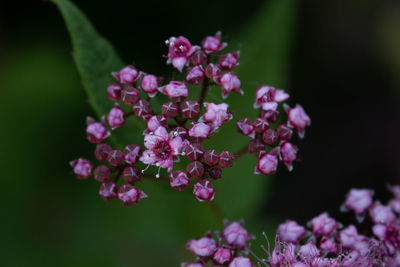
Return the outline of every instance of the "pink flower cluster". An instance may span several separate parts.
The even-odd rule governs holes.
[[[209,231],[204,237],[197,239],[190,240],[187,244],[186,247],[196,255],[197,259],[195,263],[182,263],[182,267],[204,267],[207,263],[211,263],[215,266],[244,267],[251,267],[255,266],[251,262],[250,258],[247,257],[247,241],[252,238],[244,227],[242,222],[234,222],[230,223],[226,222],[223,233],[214,233],[214,235]]]
[[[293,129],[296,129],[300,137],[303,138],[306,126],[310,125],[311,121],[309,117],[301,106],[297,104],[293,109],[284,103],[283,107],[287,116],[286,122],[279,125],[273,125],[278,122],[280,113],[278,109],[278,104],[288,99],[289,95],[282,90],[269,86],[260,86],[256,92],[254,107],[260,108],[259,117],[252,122],[250,118],[243,118],[237,122],[237,130],[242,134],[253,138],[249,143],[248,148],[249,153],[257,155],[259,159],[255,171],[256,174],[264,174],[266,175],[275,173],[277,169],[279,160],[283,162],[290,171],[293,169],[293,163],[297,157],[298,148],[291,143],[293,133]]]
[[[198,256],[196,263],[182,265],[186,267],[203,266],[209,261],[213,261],[214,266],[256,266],[285,267],[378,267],[382,266],[391,267],[400,267],[400,186],[389,186],[389,190],[395,195],[386,205],[373,201],[373,191],[366,189],[351,189],[341,209],[354,212],[361,224],[344,226],[326,213],[322,213],[309,221],[308,227],[301,226],[297,222],[289,220],[279,225],[276,232],[275,246],[271,252],[268,244],[268,249],[264,249],[268,255],[266,259],[258,257],[246,244],[250,237],[246,230],[237,222],[228,225],[219,237],[218,243],[209,233],[201,239],[188,241],[187,247]],[[236,263],[234,258],[240,258],[240,264]],[[364,231],[369,224],[371,231]],[[365,220],[368,214],[369,220]]]

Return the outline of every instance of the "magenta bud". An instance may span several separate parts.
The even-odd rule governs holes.
[[[232,254],[231,250],[223,247],[219,247],[215,252],[213,256],[213,259],[216,264],[224,266],[232,260]]]
[[[140,180],[140,176],[141,172],[140,169],[134,166],[129,166],[125,167],[122,173],[122,177],[124,178],[126,182],[132,184]]]
[[[265,145],[260,139],[254,139],[249,142],[248,149],[249,153],[257,155],[261,152],[259,151],[264,151],[266,146]]]
[[[108,86],[107,91],[107,98],[111,100],[119,100],[121,97],[122,90],[123,88],[120,84],[116,83],[112,83]]]
[[[232,53],[223,54],[225,55],[220,55],[218,58],[218,65],[222,68],[220,69],[229,70],[233,70],[238,64],[240,53],[239,51],[236,51]]]
[[[240,87],[241,83],[238,77],[234,73],[230,72],[228,72],[219,77],[217,82],[221,85],[221,88],[222,96],[224,99],[233,91],[243,95],[243,92]]]
[[[105,201],[109,201],[117,197],[117,190],[118,192],[117,185],[113,182],[104,182],[106,183],[102,183],[99,190],[99,194]]]
[[[185,147],[185,154],[189,159],[193,161],[197,161],[201,159],[202,158],[204,154],[204,150],[201,144],[199,143],[187,143]]]
[[[181,138],[185,138],[189,135],[188,134],[185,128],[179,126],[175,128],[170,132],[174,134],[174,136],[180,136]]]
[[[214,188],[212,184],[209,180],[202,180],[194,184],[194,190],[193,192],[197,200],[201,202],[204,201],[210,201],[214,199],[215,193]]]
[[[197,161],[193,161],[187,165],[187,172],[191,178],[192,177],[200,178],[203,176],[204,172],[204,166],[201,162]]]
[[[187,69],[186,81],[194,85],[199,85],[202,83],[204,76],[204,71],[202,67],[203,66],[195,66]]]
[[[124,125],[125,121],[125,114],[123,109],[117,104],[114,105],[116,106],[112,108],[107,116],[108,123],[110,126],[112,130],[113,130]]]
[[[106,161],[108,158],[108,156],[112,149],[110,145],[103,143],[95,145],[97,146],[94,153],[97,160],[102,161]]]
[[[300,138],[303,138],[304,136],[306,126],[308,126],[312,123],[310,118],[305,112],[302,106],[300,105],[296,105],[295,108],[285,107],[288,117],[288,122],[289,126],[296,128],[298,132]]]
[[[216,36],[209,36],[202,40],[201,45],[203,49],[206,53],[215,53],[223,49],[227,46],[227,43],[221,43],[221,32],[219,31],[214,35]]]
[[[254,127],[256,132],[261,133],[262,133],[270,127],[269,122],[262,118],[257,118],[254,122]]]
[[[201,140],[207,139],[210,134],[211,134],[212,130],[211,126],[205,123],[199,122],[199,123],[192,124],[194,125],[189,129],[189,133],[188,133],[190,137],[195,137],[200,139]]]
[[[194,52],[190,58],[190,61],[192,65],[202,65],[206,64],[207,60],[207,55],[201,50],[196,50],[198,51]]]
[[[124,149],[124,158],[125,162],[131,165],[135,164],[137,161],[139,157],[139,152],[140,154],[141,149],[139,145],[126,145]]]
[[[188,101],[184,102],[181,109],[184,117],[191,120],[197,117],[199,117],[198,116],[200,112],[200,106],[198,102],[196,101]]]
[[[156,76],[152,75],[144,75],[143,79],[142,77],[141,87],[144,92],[145,92],[152,98],[157,94],[159,83],[158,85],[158,80]]]
[[[147,195],[142,191],[137,189],[133,186],[129,184],[125,184],[123,185],[122,185],[118,192],[118,197],[121,201],[124,206],[130,206],[142,199],[145,198],[147,198]]]
[[[286,221],[286,222],[278,226],[277,233],[280,241],[289,243],[298,244],[303,237],[304,237],[306,233],[306,229],[302,226],[297,224],[297,222],[293,221]]]
[[[216,165],[219,161],[219,157],[218,153],[214,150],[209,150],[205,152],[204,155],[203,159],[206,164],[210,166]]]
[[[254,267],[254,265],[252,264],[250,259],[246,257],[240,256],[236,257],[235,257],[229,265],[228,267]],[[293,264],[293,267],[302,267],[300,266],[294,266]]]
[[[234,159],[234,156],[228,151],[224,151],[220,154],[219,159],[219,166],[222,168],[228,168],[232,167]]]
[[[172,102],[167,102],[169,103],[164,103],[162,106],[162,113],[165,117],[169,118],[173,118],[177,116],[179,112],[178,106]]]
[[[122,164],[124,159],[124,155],[121,151],[116,149],[117,150],[112,150],[109,154],[108,159],[108,163],[113,166],[118,166]]]
[[[292,137],[293,131],[293,130],[285,125],[281,125],[277,128],[277,132],[279,139],[286,141],[290,141]]]
[[[186,245],[186,247],[198,256],[205,257],[211,256],[214,252],[217,247],[217,244],[215,240],[211,237],[204,237],[197,240],[190,240]]]
[[[175,103],[179,103],[183,101],[184,99],[188,97],[188,89],[185,84],[179,81],[171,81],[162,89],[162,93],[166,95]]]
[[[185,172],[181,171],[175,171],[171,173],[170,173],[169,177],[170,179],[170,183],[171,187],[180,191],[184,190],[190,183],[190,180]]]
[[[238,222],[232,222],[225,227],[223,234],[223,238],[226,242],[228,244],[236,248],[241,249],[245,248],[246,246],[246,242],[251,239],[251,237],[248,233],[246,229]]]
[[[362,215],[372,206],[373,202],[373,191],[366,189],[351,189],[347,195],[344,205],[347,210],[351,210],[355,212],[356,215]]]
[[[106,125],[104,121],[100,122],[95,122],[92,118],[88,117],[87,120],[87,126],[86,131],[87,135],[86,136],[88,141],[92,143],[99,143],[101,142],[110,135],[110,133],[107,129]]]
[[[78,179],[85,179],[91,176],[92,167],[92,163],[90,161],[83,158],[79,158],[70,162],[70,166],[73,167],[73,171],[76,175]]]
[[[151,109],[150,104],[148,101],[141,99],[140,98],[133,106],[133,110],[136,116],[141,117],[146,116],[144,115],[148,115],[151,113]]]
[[[313,231],[313,234],[317,237],[323,236],[327,237],[331,237],[334,233],[335,230],[339,228],[339,224],[336,221],[336,220],[330,217],[325,213],[323,213],[318,216],[312,219],[310,223]]]
[[[137,79],[139,74],[138,72],[133,65],[129,65],[120,70],[121,71],[117,73],[113,73],[114,76],[119,82],[127,84],[133,84],[136,80]]]
[[[96,180],[100,182],[105,182],[109,179],[111,171],[110,170],[107,166],[103,165],[100,165],[96,167],[93,172],[94,178]]]
[[[222,177],[222,170],[219,168],[216,167],[209,169],[209,171],[208,171],[211,178],[216,179],[221,179]]]
[[[292,164],[295,159],[296,159],[297,155],[297,147],[288,142],[285,142],[280,145],[280,155],[281,159],[288,169],[290,172],[293,168]]]
[[[244,118],[236,122],[238,131],[242,134],[249,137],[254,138],[255,136],[255,130],[253,125],[250,119],[248,118]]]
[[[263,118],[269,122],[272,123],[278,122],[277,121],[279,117],[280,113],[278,110],[270,110],[266,111],[262,110],[261,113],[262,118]]]
[[[127,105],[133,105],[140,97],[139,93],[137,89],[131,86],[128,86],[122,90],[121,97],[122,102]]]
[[[269,145],[273,145],[278,140],[278,136],[276,131],[272,129],[267,129],[263,134],[263,140],[265,143]]]
[[[221,70],[217,65],[213,63],[209,63],[206,67],[204,72],[207,77],[214,80],[215,79],[217,79],[221,74]]]
[[[147,131],[150,132],[154,132],[157,128],[161,126],[165,128],[168,128],[168,124],[167,119],[163,116],[158,115],[154,115],[150,117],[147,122]]]
[[[271,153],[263,153],[261,152],[256,168],[255,173],[257,174],[261,173],[266,175],[275,173],[277,169],[278,163],[278,159],[275,153],[269,152]]]

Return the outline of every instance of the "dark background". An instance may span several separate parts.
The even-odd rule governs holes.
[[[131,220],[135,220],[135,208],[124,209],[115,204],[110,209],[96,196],[97,184],[75,181],[67,164],[69,160],[80,155],[91,157],[92,148],[84,139],[84,119],[87,114],[93,114],[89,106],[71,55],[70,39],[60,14],[52,3],[45,1],[1,1],[0,6],[0,66],[2,158],[2,206],[3,256],[7,266],[79,266],[157,266],[161,264],[176,266],[179,261],[193,259],[184,249],[184,241],[217,225],[202,225],[201,229],[194,230],[189,226],[184,230],[167,226],[163,230],[161,222],[150,237],[140,223],[132,224]],[[306,130],[306,138],[299,143],[301,160],[290,174],[283,166],[269,181],[260,206],[248,208],[257,219],[251,232],[258,235],[262,229],[269,231],[286,218],[294,219],[304,223],[324,210],[346,222],[347,218],[338,209],[350,187],[373,187],[378,198],[386,201],[390,196],[386,191],[386,183],[400,183],[400,74],[400,1],[298,1],[296,9],[295,29],[290,42],[289,65],[285,83],[296,102],[301,103],[312,119],[312,126]],[[196,44],[205,36],[222,29],[228,43],[266,2],[262,1],[224,1],[158,1],[74,1],[93,23],[100,33],[112,42],[124,60],[158,73],[166,73],[171,69],[159,55],[167,53],[162,41],[173,35],[186,35]],[[160,243],[156,236],[165,235]],[[149,213],[160,212],[152,209]]]

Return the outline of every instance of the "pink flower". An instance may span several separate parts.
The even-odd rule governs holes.
[[[211,103],[209,103],[205,105],[207,110],[205,114],[201,117],[200,121],[210,122],[214,125],[214,129],[218,129],[222,124],[232,119],[233,118],[232,114],[231,114],[227,112],[229,106],[225,103],[217,104]]]
[[[181,82],[177,81],[171,81],[171,82],[161,89],[163,94],[167,95],[173,102],[182,102],[187,96],[188,98],[188,90],[185,84]]]
[[[199,85],[202,83],[204,76],[204,71],[202,66],[200,64],[199,66],[195,66],[191,68],[188,68],[187,74],[186,77],[186,81],[194,85]]]
[[[124,125],[125,121],[125,114],[123,109],[116,103],[114,107],[112,108],[107,116],[108,123],[110,126],[112,130],[113,130],[120,127]]]
[[[246,247],[246,243],[251,237],[248,233],[246,229],[238,222],[232,222],[226,226],[223,233],[223,237],[226,242],[230,245],[236,248],[241,249],[245,248]]]
[[[221,74],[221,70],[217,65],[213,63],[209,63],[206,67],[204,71],[206,76],[211,79],[216,80]]]
[[[107,89],[107,98],[111,100],[116,100],[120,99],[123,87],[119,84],[117,83],[113,83],[109,85]]]
[[[400,225],[394,224],[387,225],[379,224],[375,224],[372,229],[374,234],[382,240],[384,240],[386,246],[388,247],[390,254],[394,254],[396,250],[400,247]]]
[[[297,244],[300,240],[304,236],[306,232],[304,227],[297,224],[297,222],[293,221],[286,221],[286,222],[278,226],[277,233],[279,235],[279,239],[284,242],[292,243]]]
[[[254,106],[254,108],[259,108],[257,107],[263,106],[263,110],[275,110],[277,106],[277,102],[281,102],[286,100],[290,97],[289,96],[284,90],[278,90],[271,86],[261,86],[261,87],[257,89],[256,94]]]
[[[349,226],[339,232],[338,238],[343,248],[349,249],[353,248],[354,244],[360,240],[361,236],[358,234],[357,229],[354,225],[349,225]]]
[[[120,72],[115,72],[111,74],[120,82],[126,84],[134,84],[138,77],[138,72],[133,65],[129,65],[120,70]]]
[[[168,171],[172,171],[173,167],[174,156],[178,155],[182,153],[183,145],[183,139],[179,136],[175,137],[173,136],[169,136],[166,129],[161,126],[155,130],[153,134],[146,134],[144,140],[144,144],[147,149],[143,153],[140,159],[143,163],[153,165],[159,166],[161,168],[168,168]]]
[[[345,208],[350,211],[350,210],[354,211],[357,215],[362,215],[372,206],[373,202],[373,191],[366,189],[351,189],[347,195],[344,205]]]
[[[206,53],[215,53],[223,49],[227,46],[227,43],[221,43],[221,32],[219,31],[214,35],[216,36],[209,36],[202,40],[201,44],[203,49]]]
[[[293,170],[293,166],[292,164],[295,159],[296,159],[297,155],[297,147],[292,144],[289,142],[285,142],[280,145],[280,157],[284,164],[285,164],[289,171],[291,171]]]
[[[228,72],[219,77],[218,82],[221,85],[222,89],[222,96],[225,100],[230,93],[232,91],[239,93],[243,95],[244,94],[242,90],[240,89],[241,83],[239,79],[234,73],[230,72]]]
[[[296,105],[296,107],[295,108],[291,108],[287,106],[284,106],[285,109],[288,115],[288,125],[297,129],[300,138],[303,138],[304,136],[306,126],[312,125],[311,124],[311,120],[310,118],[305,112],[301,105]]]
[[[224,265],[231,261],[232,257],[232,253],[229,249],[221,247],[217,249],[213,256],[213,260],[219,265]]]
[[[169,64],[170,63],[181,72],[183,68],[187,62],[192,53],[198,49],[198,47],[196,46],[192,46],[188,40],[188,39],[182,36],[177,37],[179,38],[174,37],[168,38],[170,39],[165,42],[169,46],[168,59],[167,63]]]
[[[152,99],[157,93],[157,91],[159,84],[157,77],[153,75],[146,75],[142,78],[141,87],[145,93],[146,92]]]
[[[204,256],[202,257],[210,256],[212,255],[217,247],[217,243],[216,242],[213,238],[209,237],[204,237],[197,240],[191,240],[186,244],[187,248],[193,252],[198,256]]]
[[[232,53],[223,54],[225,55],[220,55],[218,59],[218,65],[222,68],[220,69],[229,70],[233,70],[236,66],[240,65],[238,64],[240,53],[240,51],[236,51]]]
[[[311,226],[313,230],[313,234],[318,237],[320,236],[324,236],[328,237],[332,236],[334,232],[339,226],[335,219],[334,219],[330,217],[325,213],[323,213],[318,216],[312,219],[311,222]]]
[[[139,145],[127,145],[129,146],[125,146],[124,153],[124,158],[125,162],[131,165],[135,164],[137,162],[141,148]]]
[[[189,136],[194,137],[201,138],[205,139],[206,138],[210,135],[212,130],[210,125],[209,127],[209,125],[205,123],[200,122],[195,124],[189,129]]]
[[[389,206],[385,206],[379,203],[375,203],[373,207],[369,210],[369,214],[372,220],[375,224],[389,224],[393,223],[396,219],[396,217]]]
[[[208,180],[202,180],[194,184],[194,190],[193,192],[197,200],[201,202],[204,201],[210,201],[214,199],[215,192],[212,183]]]
[[[260,152],[259,161],[258,159],[257,165],[255,170],[255,174],[259,174],[261,173],[266,175],[275,173],[277,169],[278,163],[278,159],[276,155],[276,153],[270,152],[271,153]]]
[[[229,267],[252,267],[254,266],[251,262],[249,258],[241,256],[237,256],[239,257],[235,257],[229,265]]]
[[[91,162],[90,161],[83,158],[79,158],[70,162],[70,166],[73,167],[73,170],[75,174],[76,174],[78,179],[85,179],[91,176],[92,166]]]
[[[304,260],[310,260],[320,255],[318,254],[320,253],[317,247],[312,243],[308,243],[306,244],[301,246],[299,252],[300,258]]]
[[[130,206],[142,199],[147,198],[147,195],[142,191],[137,189],[133,186],[129,184],[126,184],[122,185],[118,192],[118,198],[120,199],[124,206]]]
[[[99,194],[105,201],[109,201],[117,197],[117,189],[118,191],[117,185],[113,182],[104,182],[106,183],[102,183],[99,190]]]
[[[238,131],[244,135],[248,136],[252,138],[256,137],[255,136],[255,132],[254,127],[252,121],[248,118],[244,118],[236,122]]]
[[[184,190],[189,184],[190,182],[190,180],[185,172],[181,171],[175,171],[171,173],[170,173],[169,177],[170,179],[170,183],[171,187],[180,191]]]
[[[107,130],[106,125],[103,118],[102,122],[98,122],[94,121],[91,117],[87,117],[87,126],[86,130],[87,136],[87,140],[92,143],[99,143],[109,136],[110,136],[110,132]]]
[[[158,115],[154,115],[150,117],[150,118],[147,122],[147,126],[146,133],[153,132],[159,127],[161,126],[165,128],[169,127],[168,126],[168,123],[165,117]]]
[[[326,239],[320,243],[320,249],[325,252],[333,254],[336,254],[337,252],[337,247],[335,243],[331,240],[330,239]]]

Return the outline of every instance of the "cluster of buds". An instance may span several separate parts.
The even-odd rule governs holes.
[[[165,168],[172,188],[180,191],[186,189],[193,181],[193,193],[198,201],[212,201],[215,195],[213,181],[222,178],[222,169],[232,167],[236,155],[227,150],[217,152],[214,148],[205,148],[203,142],[213,136],[223,124],[233,119],[233,115],[227,103],[206,103],[205,99],[209,86],[213,85],[221,87],[222,98],[226,98],[232,91],[242,94],[239,77],[233,71],[239,64],[239,51],[222,54],[221,52],[228,44],[221,42],[221,35],[219,31],[216,35],[207,37],[198,45],[192,46],[188,39],[182,36],[169,38],[166,42],[168,48],[167,63],[171,63],[180,73],[186,68],[185,80],[168,79],[138,70],[131,64],[112,74],[115,79],[107,88],[106,95],[108,99],[115,102],[110,111],[98,122],[91,118],[87,120],[87,138],[89,142],[97,144],[96,150],[103,149],[105,155],[97,159],[108,162],[112,167],[101,165],[93,171],[95,179],[103,182],[99,194],[108,201],[117,195],[126,206],[146,197],[144,193],[133,186],[141,177],[160,178],[160,171]],[[273,173],[276,169],[278,153],[283,162],[289,167],[296,156],[296,148],[289,142],[292,132],[291,128],[296,128],[300,134],[304,133],[305,125],[311,121],[300,106],[288,110],[288,126],[280,125],[276,131],[269,127],[278,117],[277,103],[287,99],[288,95],[284,91],[265,86],[258,89],[256,96],[256,107],[262,106],[261,118],[256,119],[253,125],[248,117],[237,122],[240,132],[254,138],[248,147],[251,153],[257,152],[260,158],[256,171],[265,174]],[[106,143],[112,132],[123,126],[129,117],[136,117],[145,127],[143,131],[143,144],[126,146],[124,151],[112,150],[110,144]],[[88,160],[78,159],[71,163],[78,178],[88,178],[91,174],[92,165]],[[159,107],[152,100],[159,92],[170,99]],[[190,93],[189,86],[200,87],[200,93],[198,99],[189,99]],[[271,146],[275,143],[277,136],[282,140],[278,147],[273,148],[269,153],[263,152],[266,143]],[[151,166],[158,168],[158,172],[153,176],[142,174]],[[117,183],[122,175],[127,183],[119,187]],[[181,160],[183,164],[177,165],[173,163]]]
[[[280,118],[280,112],[278,109],[278,104],[288,99],[289,95],[285,91],[269,86],[261,86],[256,90],[254,108],[260,108],[259,117],[252,121],[247,117],[237,121],[237,128],[240,133],[253,139],[249,141],[248,148],[248,152],[257,155],[259,159],[255,169],[255,174],[264,174],[266,175],[275,173],[277,169],[279,160],[281,160],[290,172],[293,168],[293,163],[297,157],[298,148],[291,143],[293,133],[293,129],[297,130],[299,137],[303,139],[306,126],[311,125],[311,120],[300,104],[292,108],[283,103],[283,107],[287,115],[287,119],[284,123],[277,125]]]
[[[214,264],[212,266],[246,267],[253,267],[251,261],[248,257],[247,242],[252,238],[243,226],[243,222],[225,222],[225,230],[221,233],[215,232],[213,233],[209,232],[201,238],[191,240],[187,243],[186,247],[195,254],[197,258],[195,263],[182,263],[182,267],[204,267],[208,263]]]
[[[199,267],[204,266],[208,260],[212,260],[216,266],[240,266],[245,267],[252,266],[287,267],[379,267],[383,266],[390,267],[400,267],[400,186],[389,186],[389,190],[394,194],[394,198],[385,205],[373,200],[373,191],[366,189],[354,189],[350,190],[341,209],[345,211],[351,211],[355,213],[358,223],[345,226],[324,212],[310,220],[306,227],[299,224],[295,221],[289,220],[279,225],[276,232],[275,247],[270,251],[268,238],[264,235],[268,243],[268,249],[262,246],[268,256],[264,259],[255,255],[246,243],[251,238],[246,230],[238,223],[233,223],[227,226],[220,239],[226,243],[216,242],[209,233],[201,239],[188,241],[187,247],[198,256],[197,263],[186,264],[182,266]],[[219,261],[222,249],[225,249],[223,254],[226,261]],[[240,259],[243,263],[239,265],[234,262],[235,257]],[[365,231],[365,227],[370,227],[370,231]],[[237,241],[233,245],[232,240]]]

